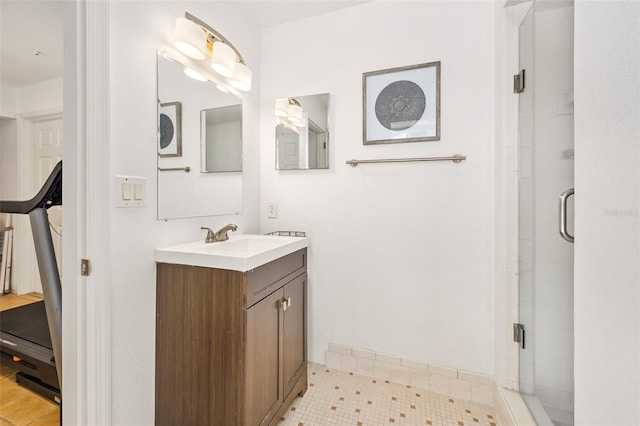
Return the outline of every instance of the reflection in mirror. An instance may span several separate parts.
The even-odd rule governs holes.
[[[213,108],[201,111],[202,151],[202,172],[242,172],[242,108],[240,104],[223,107]]]
[[[240,213],[242,209],[243,190],[242,173],[242,106],[241,99],[231,93],[223,93],[210,81],[198,81],[185,75],[183,65],[159,53],[158,62],[158,219],[167,219]],[[197,173],[199,164],[202,171],[217,171],[220,173]],[[223,137],[225,142],[220,142],[216,135]],[[210,135],[213,143],[206,143]],[[212,120],[209,128],[209,114]]]
[[[275,112],[276,118],[276,170],[325,169],[329,168],[328,150],[329,138],[329,94],[312,95],[277,99]]]

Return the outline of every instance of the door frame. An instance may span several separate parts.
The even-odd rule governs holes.
[[[63,353],[62,366],[63,372],[62,389],[64,405],[62,413],[63,424],[74,425],[82,424],[103,425],[111,424],[111,379],[110,300],[110,221],[111,197],[104,196],[111,193],[110,166],[109,32],[110,1],[77,0],[73,2],[63,2],[65,32],[64,36],[65,56],[63,85],[65,142],[64,147],[63,201],[65,212],[63,216],[63,288],[62,333]],[[91,270],[89,276],[82,276],[80,270],[81,259],[90,259]]]

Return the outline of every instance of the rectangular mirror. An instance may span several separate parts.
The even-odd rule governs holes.
[[[276,99],[275,111],[276,119],[276,170],[329,169],[329,93],[322,94]]]
[[[158,63],[158,219],[169,219],[230,214],[239,214],[242,210],[243,188],[242,165],[242,102],[236,95],[221,92],[211,81],[198,81],[184,74],[184,66],[159,52]]]

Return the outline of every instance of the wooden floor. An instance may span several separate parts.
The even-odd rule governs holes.
[[[18,385],[15,381],[15,374],[17,370],[3,361],[0,365],[0,426],[55,426],[59,425],[60,409],[58,405]],[[12,294],[0,296],[0,311],[9,309],[42,300],[39,295],[31,294],[18,296]]]

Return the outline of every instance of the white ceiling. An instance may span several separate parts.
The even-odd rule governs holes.
[[[239,9],[260,28],[265,28],[296,20],[327,13],[365,3],[372,0],[349,1],[351,0],[328,0],[323,1],[311,0],[282,0],[278,1],[268,0],[236,0]]]
[[[63,52],[63,25],[62,0],[52,0],[48,1],[40,0],[0,0],[0,83],[10,86],[22,86],[62,76]],[[41,55],[35,55],[34,51],[41,51]]]
[[[63,68],[63,0],[0,0],[0,82],[5,85],[17,87],[51,79],[61,77]],[[305,0],[288,0],[284,1],[258,0],[250,1],[236,0],[231,2],[253,23],[260,28],[270,27],[286,22],[331,12],[370,1],[355,1],[337,0],[327,1]],[[35,55],[34,51],[41,51],[42,55]]]

